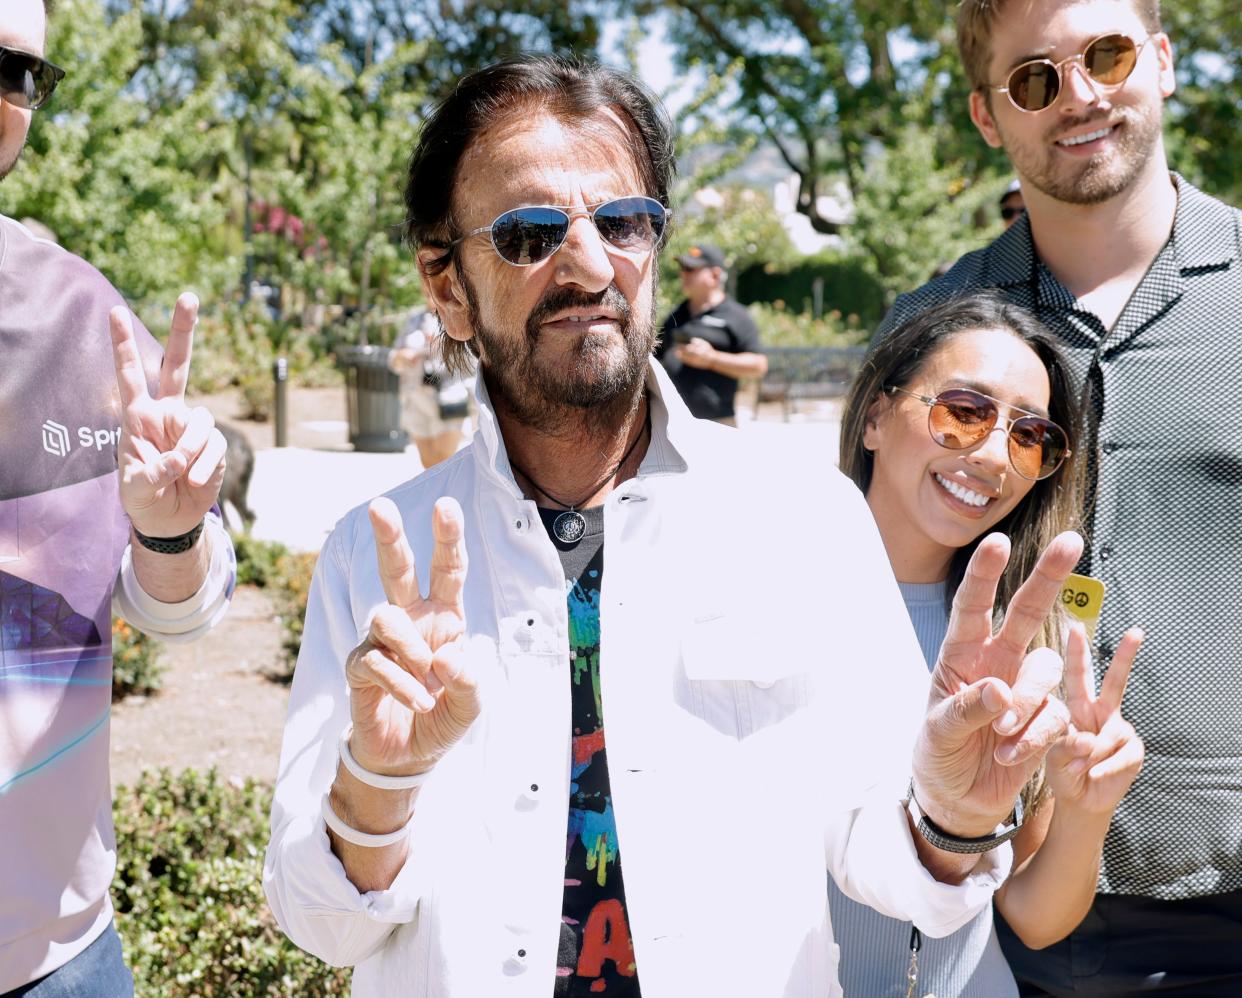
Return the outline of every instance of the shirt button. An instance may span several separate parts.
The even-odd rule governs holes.
[[[1102,443],[1102,449],[1104,453],[1111,454],[1117,450],[1119,446],[1116,442],[1110,441]]]
[[[1100,548],[1099,555],[1101,561],[1107,561],[1112,555],[1114,550],[1112,544],[1105,544]]]

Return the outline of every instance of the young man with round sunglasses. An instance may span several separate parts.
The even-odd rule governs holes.
[[[134,992],[112,919],[109,889],[115,865],[108,752],[113,608],[135,626],[166,641],[189,640],[211,628],[225,612],[235,579],[233,550],[215,509],[227,446],[206,410],[189,408],[184,400],[197,300],[185,294],[177,302],[162,364],[159,346],[132,316],[113,287],[87,263],[0,215],[0,412],[5,413],[0,445],[0,995],[117,998]],[[38,0],[0,4],[0,176],[15,167],[33,114],[47,102],[64,73],[44,60],[45,6]]]
[[[848,894],[944,936],[982,910],[1006,868],[1017,794],[1067,720],[1051,693],[1062,672],[1056,656],[1022,654],[1082,548],[1076,534],[1059,535],[1014,601],[1001,636],[986,626],[1008,547],[989,538],[970,568],[934,692],[863,497],[834,469],[808,452],[800,462],[690,413],[654,357],[657,266],[673,172],[671,125],[653,98],[624,75],[589,64],[547,57],[507,61],[466,76],[423,128],[407,177],[408,234],[452,364],[464,351],[478,357],[479,427],[470,448],[343,519],[325,544],[312,587],[275,794],[264,885],[278,921],[295,942],[334,964],[352,965],[355,996],[596,995],[742,995],[839,996],[824,876],[829,870]]]
[[[664,321],[655,355],[661,360],[692,414],[736,427],[735,398],[740,378],[762,378],[769,368],[767,358],[761,351],[759,330],[746,308],[728,296],[726,289],[726,261],[722,250],[712,245],[700,243],[678,258],[682,286],[686,297]]]
[[[1157,0],[965,0],[960,7],[957,38],[969,79],[971,116],[985,141],[1006,151],[1021,182],[1027,213],[989,247],[962,258],[945,276],[898,300],[879,335],[924,307],[977,288],[994,287],[1034,311],[1060,338],[1083,384],[1087,402],[1088,484],[1084,519],[1090,541],[1079,571],[1100,578],[1107,588],[1096,637],[1097,661],[1107,661],[1128,624],[1138,623],[1148,634],[1124,708],[1150,749],[1145,768],[1117,811],[1104,847],[1095,905],[1071,936],[1037,953],[1001,924],[1001,940],[1025,995],[1125,995],[1166,990],[1181,995],[1242,994],[1242,856],[1238,849],[1242,812],[1242,615],[1237,598],[1242,489],[1242,443],[1228,416],[1242,378],[1242,345],[1231,332],[1242,323],[1242,216],[1169,171],[1162,136],[1162,107],[1175,85],[1172,46],[1161,28]]]

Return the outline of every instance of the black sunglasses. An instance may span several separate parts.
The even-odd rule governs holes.
[[[1008,206],[1001,208],[1000,213],[1003,220],[1008,221],[1016,218],[1023,213],[1024,207]]]
[[[0,45],[0,97],[14,106],[33,110],[42,106],[52,94],[60,80],[64,78],[65,71],[41,57],[16,49]]]
[[[624,252],[636,253],[650,251],[658,244],[664,233],[671,211],[654,199],[643,196],[628,196],[581,208],[540,205],[520,207],[502,213],[490,225],[474,229],[451,242],[450,247],[476,235],[489,234],[495,251],[506,262],[515,266],[529,266],[548,258],[559,249],[567,237],[572,218],[582,215],[590,217],[605,242]]]

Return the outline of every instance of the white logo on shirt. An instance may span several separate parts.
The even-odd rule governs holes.
[[[68,428],[48,418],[42,426],[42,442],[44,450],[55,456],[62,457],[67,456],[70,446],[70,440]]]
[[[72,445],[72,438],[67,427],[49,418],[42,426],[42,439],[43,447],[48,453],[58,457],[67,457]],[[94,448],[97,452],[116,447],[120,438],[120,427],[109,429],[95,429],[85,426],[77,428],[78,445],[82,448]]]

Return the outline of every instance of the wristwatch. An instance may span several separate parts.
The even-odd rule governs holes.
[[[1013,838],[1022,826],[1024,812],[1021,795],[1016,798],[1013,810],[1001,827],[991,835],[976,837],[963,837],[954,835],[944,830],[924,814],[914,794],[914,781],[912,776],[903,805],[908,809],[920,835],[931,845],[942,851],[961,854],[978,854],[990,851]]]

